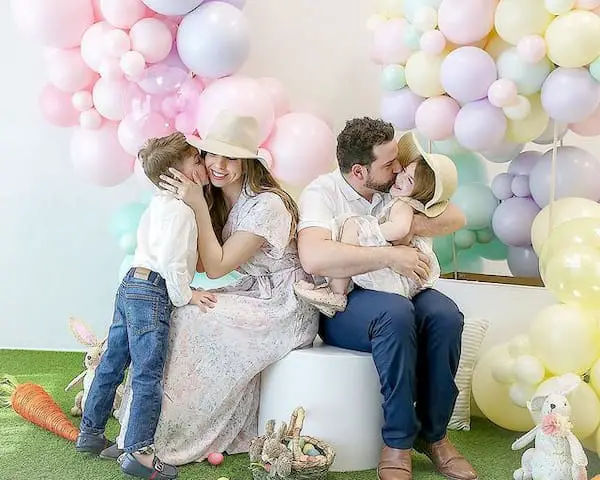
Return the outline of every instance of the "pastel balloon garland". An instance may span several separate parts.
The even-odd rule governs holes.
[[[46,48],[45,63],[49,82],[40,95],[40,108],[46,120],[56,126],[74,128],[70,148],[73,167],[83,180],[101,186],[114,186],[127,180],[135,171],[142,182],[147,182],[135,157],[140,147],[147,138],[166,135],[176,130],[203,136],[220,110],[231,109],[241,114],[255,116],[260,122],[263,142],[261,153],[270,160],[272,173],[281,181],[301,187],[316,176],[330,170],[335,154],[335,138],[327,121],[311,112],[294,107],[281,83],[276,78],[253,78],[239,73],[250,53],[251,28],[242,10],[246,0],[11,0],[13,18],[22,32]]]

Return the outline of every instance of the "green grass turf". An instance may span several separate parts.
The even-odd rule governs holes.
[[[38,428],[19,417],[10,409],[0,410],[0,478],[15,480],[109,480],[124,478],[115,462],[77,455],[72,444]],[[43,385],[67,413],[71,407],[76,392],[64,392],[65,385],[80,372],[83,353],[74,353],[0,350],[0,374],[11,373],[21,382],[30,381]],[[481,419],[473,419],[472,430],[468,432],[452,432],[451,437],[464,454],[471,460],[480,473],[480,480],[508,480],[512,478],[512,472],[519,465],[520,453],[511,451],[510,446],[517,434],[500,429]],[[205,463],[191,465],[180,468],[180,478],[184,480],[216,480],[222,476],[234,480],[248,480],[252,478],[248,466],[247,455],[228,456],[220,467],[213,467]],[[416,456],[414,462],[414,480],[442,479],[433,470],[429,462],[423,456]],[[376,476],[374,471],[347,473],[330,473],[329,480],[375,480]],[[113,439],[118,428],[115,420],[111,420],[106,433]],[[600,464],[597,458],[592,458],[589,472],[594,473],[600,472]],[[78,419],[73,418],[74,423],[78,425]]]

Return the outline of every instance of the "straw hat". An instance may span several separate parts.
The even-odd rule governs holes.
[[[457,189],[458,183],[458,175],[456,167],[453,161],[445,155],[433,153],[426,153],[412,132],[406,132],[398,139],[399,157],[403,157],[402,164],[407,165],[422,156],[434,173],[436,185],[433,198],[425,205],[424,214],[429,217],[436,217],[445,211],[450,199]]]
[[[258,122],[254,117],[248,116],[240,116],[229,110],[223,110],[217,116],[211,125],[204,139],[191,135],[185,136],[189,144],[202,151],[221,156],[234,159],[257,159],[269,170],[269,165],[266,159],[258,155],[258,151],[260,144],[260,126]]]

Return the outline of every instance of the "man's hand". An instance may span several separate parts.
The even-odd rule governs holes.
[[[412,247],[402,246],[389,248],[389,265],[392,270],[399,274],[407,277],[419,284],[423,284],[429,278],[430,272],[429,258],[424,254]]]
[[[213,309],[217,301],[217,298],[215,294],[210,292],[204,291],[192,290],[192,297],[189,304],[198,306],[203,312],[207,312],[207,308]]]

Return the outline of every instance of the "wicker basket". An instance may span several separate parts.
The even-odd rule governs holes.
[[[291,442],[290,450],[293,458],[290,475],[283,477],[274,471],[269,472],[266,465],[259,459],[252,459],[251,467],[254,480],[325,480],[329,470],[335,458],[335,450],[324,441],[308,436],[301,435],[306,411],[301,407],[297,407],[292,414],[284,440],[286,444]],[[323,454],[311,457],[302,453],[301,443],[310,443]],[[267,435],[263,435],[254,439],[251,444],[251,451],[264,444]]]

